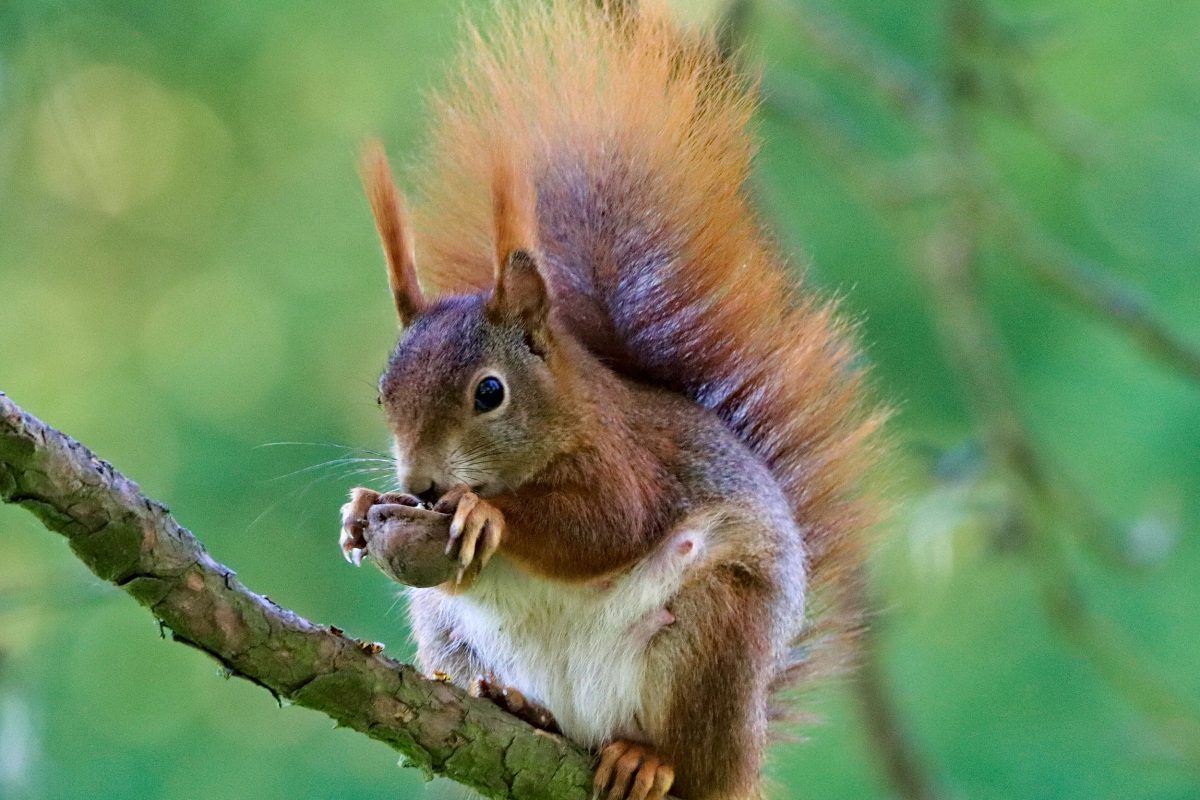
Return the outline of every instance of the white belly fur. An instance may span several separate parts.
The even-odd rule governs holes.
[[[598,746],[617,736],[637,736],[647,645],[654,632],[672,618],[663,614],[664,607],[681,586],[687,569],[703,555],[708,530],[688,525],[628,571],[607,581],[572,585],[534,577],[497,555],[467,593],[447,599],[456,634],[464,638],[495,672],[497,679],[551,710],[565,735],[587,746]]]

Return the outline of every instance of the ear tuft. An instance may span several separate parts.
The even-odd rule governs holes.
[[[496,283],[487,305],[488,314],[493,320],[519,323],[530,334],[544,329],[549,312],[550,302],[546,284],[539,271],[535,255],[536,237],[536,195],[529,178],[520,172],[512,160],[503,158],[497,161],[493,178],[493,205],[496,252]]]
[[[414,248],[403,198],[394,181],[383,146],[378,140],[369,140],[362,149],[361,171],[364,188],[368,197],[387,262],[388,280],[396,309],[402,325],[407,326],[424,308],[426,304],[417,279]]]
[[[497,279],[500,270],[517,250],[532,250],[536,245],[536,197],[532,182],[518,168],[511,155],[507,156],[498,156],[494,167],[492,188],[495,235]]]

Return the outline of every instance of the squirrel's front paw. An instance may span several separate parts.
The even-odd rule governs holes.
[[[422,504],[419,499],[410,495],[395,493],[380,493],[370,489],[360,487],[351,490],[350,501],[341,507],[341,527],[339,537],[339,545],[345,559],[356,566],[360,566],[362,559],[366,552],[366,541],[364,536],[368,523],[368,516],[371,508],[378,504],[394,504],[417,507]]]
[[[454,514],[450,529],[450,537],[445,551],[448,555],[458,543],[457,559],[460,564],[455,583],[460,584],[469,569],[473,577],[485,566],[498,549],[504,533],[504,517],[498,509],[465,487],[457,487],[442,497],[434,507],[435,511]]]

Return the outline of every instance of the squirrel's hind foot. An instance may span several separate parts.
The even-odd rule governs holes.
[[[662,760],[649,745],[618,739],[601,749],[600,762],[595,774],[593,798],[607,800],[663,800],[674,782],[674,769]]]
[[[492,677],[478,676],[468,691],[474,696],[488,699],[506,711],[538,729],[555,734],[560,734],[560,728],[552,713],[544,707],[529,700],[518,689],[501,685]]]

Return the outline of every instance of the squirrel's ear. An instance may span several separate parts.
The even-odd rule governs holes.
[[[389,284],[401,323],[407,327],[426,305],[417,279],[414,248],[403,198],[393,179],[384,149],[378,141],[372,139],[364,146],[361,161],[362,177],[386,258]]]
[[[549,295],[545,281],[539,272],[534,253],[536,244],[535,199],[532,185],[519,177],[511,162],[501,160],[496,169],[493,184],[493,207],[496,242],[496,283],[486,308],[493,318],[518,322],[531,331],[544,326],[549,310]]]
[[[538,270],[534,257],[527,249],[516,249],[511,252],[499,268],[495,287],[487,303],[488,314],[495,321],[516,322],[528,331],[532,332],[543,328],[549,312],[549,297],[546,285]]]

